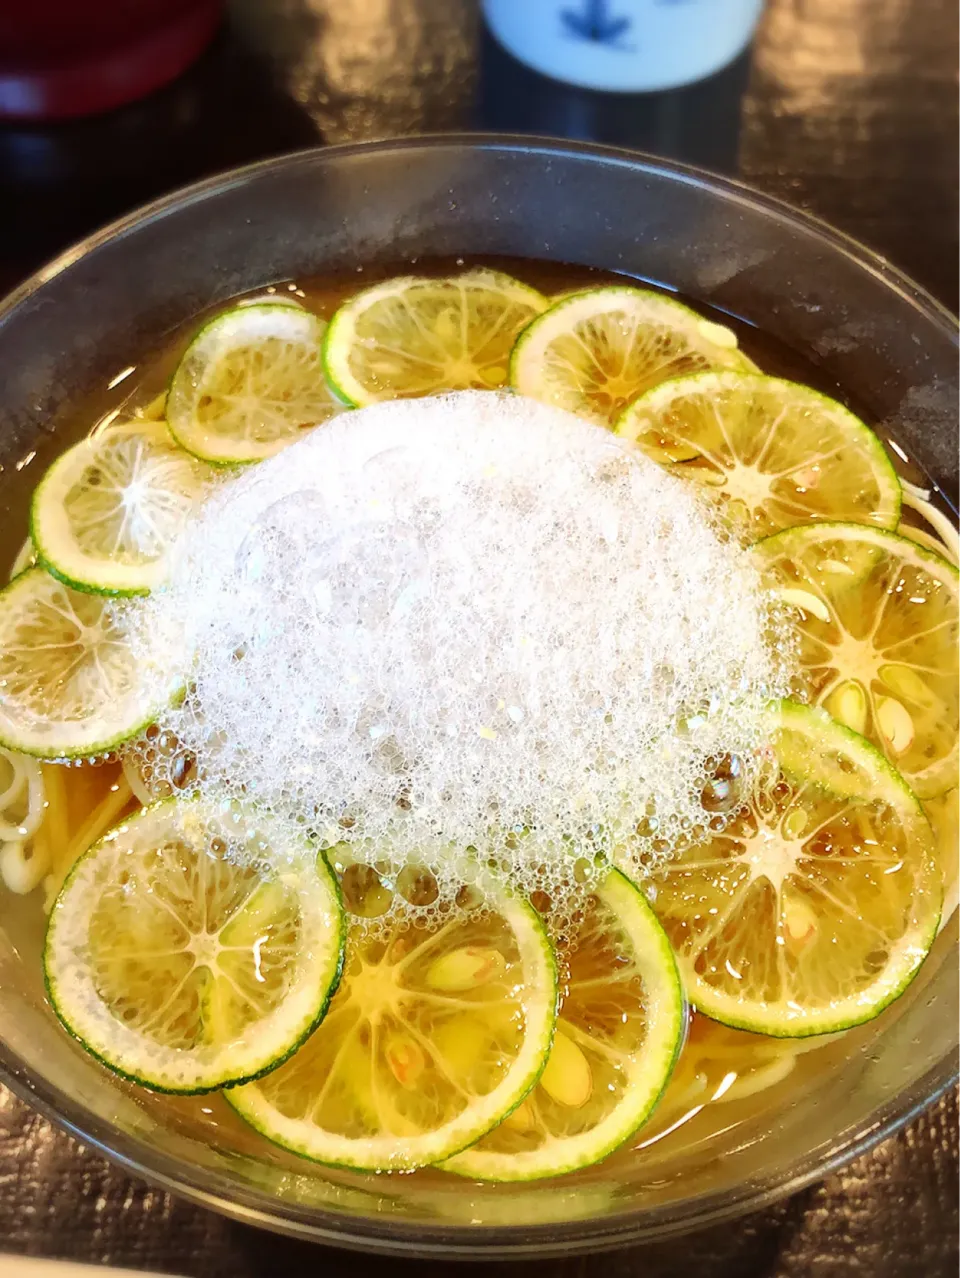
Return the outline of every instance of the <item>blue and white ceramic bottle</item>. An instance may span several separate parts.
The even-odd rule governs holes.
[[[719,70],[737,56],[749,42],[763,6],[763,0],[484,0],[485,18],[495,38],[520,61],[545,75],[574,85],[601,90],[627,92],[658,91],[699,80]]]

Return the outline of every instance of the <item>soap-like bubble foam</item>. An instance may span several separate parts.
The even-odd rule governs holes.
[[[636,875],[719,815],[714,778],[723,760],[735,760],[742,785],[762,737],[762,707],[783,685],[782,659],[770,642],[772,611],[747,554],[721,534],[695,493],[604,429],[522,398],[490,391],[382,404],[342,415],[269,461],[225,481],[183,536],[169,587],[148,602],[145,636],[186,658],[187,697],[161,716],[145,770],[158,790],[183,783],[257,802],[316,831],[341,860],[365,863],[393,882],[409,864],[427,868],[440,886],[425,909],[449,899],[476,866],[497,863],[524,892],[573,893],[575,862],[612,856]]]

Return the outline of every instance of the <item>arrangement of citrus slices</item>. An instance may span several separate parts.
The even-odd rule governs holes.
[[[642,892],[619,871],[608,868],[589,895],[576,936],[557,953],[561,969],[561,1000],[553,1044],[536,1087],[491,1133],[447,1163],[446,1168],[473,1179],[502,1181],[525,1180],[567,1172],[595,1163],[624,1143],[652,1112],[669,1079],[683,1041],[686,1017],[683,993],[670,946]]]
[[[557,994],[555,960],[543,923],[529,904],[490,883],[474,908],[461,915],[432,923],[400,922],[368,930],[358,924],[348,938],[343,982],[321,1027],[291,1060],[257,1083],[229,1091],[227,1099],[247,1121],[275,1142],[318,1161],[368,1170],[409,1170],[445,1159],[478,1139],[520,1103],[543,1069],[553,1036]]]
[[[548,305],[542,294],[503,273],[485,269],[469,271],[452,278],[400,277],[363,291],[338,309],[326,332],[323,350],[324,369],[332,389],[346,403],[358,407],[381,400],[472,388],[495,389],[507,383],[509,357],[518,333]]]
[[[753,367],[737,347],[737,336],[729,329],[701,316],[665,295],[633,287],[610,287],[580,292],[561,298],[522,332],[510,356],[510,384],[516,391],[610,426],[623,408],[642,392],[664,380],[707,369],[728,368],[741,370]]]
[[[13,813],[28,776],[43,784],[37,759],[83,761],[117,749],[144,730],[183,686],[131,644],[148,593],[163,589],[178,539],[191,515],[234,469],[267,459],[336,413],[383,400],[464,388],[511,388],[615,430],[667,471],[692,483],[751,554],[796,659],[796,699],[770,705],[768,743],[745,793],[736,759],[720,758],[707,786],[718,813],[638,883],[595,857],[574,923],[562,931],[491,871],[463,891],[463,909],[405,911],[409,884],[392,882],[250,804],[227,803],[185,778],[183,795],[146,806],[101,837],[69,868],[50,915],[43,958],[50,1004],[69,1032],[110,1069],[157,1092],[222,1092],[237,1114],[272,1142],[308,1159],[358,1170],[406,1172],[429,1165],[478,1181],[530,1181],[591,1166],[628,1141],[653,1113],[684,1047],[690,1005],[699,1042],[706,1018],[774,1040],[836,1033],[875,1017],[907,987],[957,900],[958,571],[949,560],[945,515],[930,508],[930,532],[901,521],[901,483],[880,439],[846,407],[802,385],[763,375],[738,348],[735,333],[659,292],[622,285],[573,291],[551,298],[503,272],[480,267],[449,276],[396,277],[354,294],[326,322],[291,296],[257,296],[212,317],[189,342],[164,395],[64,452],[38,483],[16,574],[0,595],[0,734]]]

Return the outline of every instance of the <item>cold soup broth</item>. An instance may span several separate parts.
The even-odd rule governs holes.
[[[896,440],[878,434],[817,367],[738,320],[633,280],[551,263],[457,258],[281,282],[190,321],[160,351],[122,351],[116,377],[75,407],[67,453],[39,452],[22,466],[22,524],[9,530],[10,584],[0,597],[0,869],[11,941],[48,988],[49,1012],[153,1118],[203,1142],[349,1187],[451,1202],[469,1188],[471,1219],[484,1220],[488,1182],[550,1180],[595,1190],[626,1174],[658,1187],[763,1135],[762,1120],[823,1087],[841,1061],[870,1047],[957,905],[957,536],[949,504]]]

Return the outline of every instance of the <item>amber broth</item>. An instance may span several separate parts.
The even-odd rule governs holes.
[[[620,1179],[642,1159],[644,1182],[663,1185],[681,1176],[693,1163],[720,1157],[763,1133],[757,1117],[797,1103],[820,1088],[840,1060],[866,1048],[896,1009],[896,1004],[874,1023],[854,1031],[793,1046],[726,1028],[692,1012],[684,1048],[670,1084],[653,1117],[626,1146],[599,1165],[566,1179],[580,1185],[613,1175]],[[329,318],[344,299],[377,280],[400,274],[444,274],[481,264],[506,271],[548,294],[626,281],[622,278],[588,268],[506,259],[456,259],[410,262],[279,283],[265,291],[295,296],[323,318]],[[124,373],[77,405],[67,429],[58,431],[58,446],[149,403],[162,389],[203,314],[169,335],[165,348],[144,358],[136,351],[122,352],[117,367]],[[265,1159],[302,1173],[311,1165],[269,1144],[236,1116],[220,1097],[174,1098],[156,1095],[117,1081],[153,1118],[207,1144]],[[696,310],[735,329],[742,347],[765,372],[803,382],[846,402],[849,397],[816,366],[733,315],[714,312],[697,301]],[[119,763],[56,768],[64,781],[71,829],[75,831],[121,778]],[[24,903],[34,918],[22,920],[25,939],[32,949],[42,934],[42,891]],[[901,475],[930,487],[929,479],[897,445],[892,452]],[[429,1169],[401,1178],[405,1186],[452,1183],[454,1178]],[[374,1179],[335,1169],[323,1169],[324,1176],[348,1189]],[[24,459],[32,481],[55,455],[44,452]],[[23,484],[24,515],[32,483]],[[57,765],[43,765],[46,775]]]

